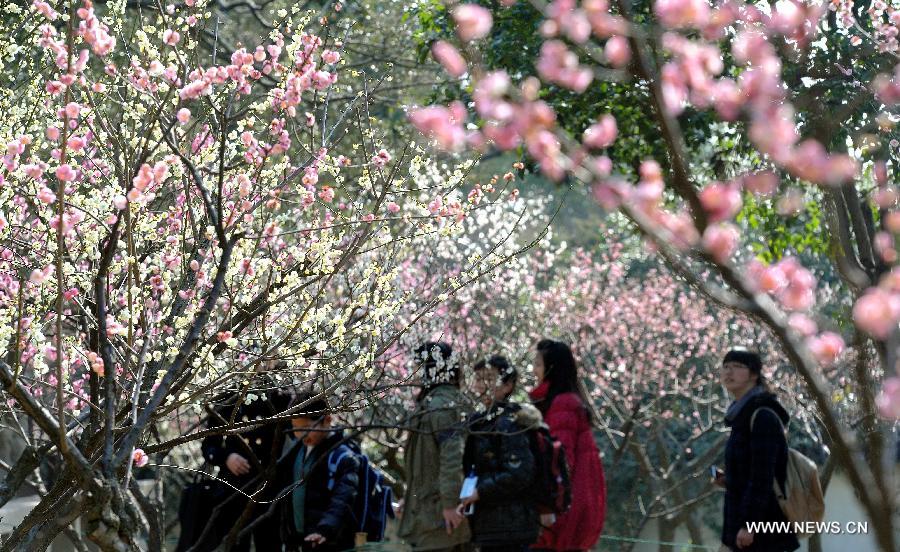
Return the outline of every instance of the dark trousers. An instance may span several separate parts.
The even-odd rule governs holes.
[[[493,546],[487,545],[483,545],[479,547],[480,552],[527,552],[529,548],[527,545],[499,545]]]
[[[245,534],[231,547],[232,552],[250,552],[250,543],[256,544],[256,551],[281,551],[281,527],[279,523],[277,508],[269,515],[264,517],[272,504],[254,504],[250,517],[241,526],[240,533]],[[211,550],[216,548],[224,542],[243,514],[248,501],[244,496],[227,496],[222,505],[221,509],[213,522],[214,526],[208,538],[204,540],[200,550]]]
[[[251,517],[242,524],[241,531],[246,535],[237,541],[231,552],[250,552],[252,540],[256,551],[280,551],[282,547],[279,518],[277,509],[272,511],[270,515],[263,517],[269,510],[270,504],[254,504]],[[241,498],[235,498],[217,523],[217,536],[220,542],[224,540],[237,523],[246,508],[248,500]]]

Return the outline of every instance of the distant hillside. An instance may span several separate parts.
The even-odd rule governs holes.
[[[588,187],[578,184],[558,184],[551,182],[537,174],[528,174],[517,181],[521,196],[525,198],[546,197],[550,199],[552,211],[561,202],[558,214],[552,224],[552,239],[554,243],[565,242],[569,247],[591,249],[600,243],[602,238],[600,228],[607,215],[592,198]],[[518,158],[510,153],[482,161],[473,169],[471,182],[487,182],[494,173],[501,175],[509,171]]]

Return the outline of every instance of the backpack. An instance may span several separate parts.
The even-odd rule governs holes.
[[[540,513],[562,514],[568,510],[571,504],[571,485],[565,451],[561,442],[552,436],[547,425],[542,423],[528,430],[531,451],[535,461],[536,475],[533,496]]]
[[[787,520],[792,523],[821,522],[824,518],[825,504],[817,467],[813,461],[795,449],[788,447],[788,457],[785,484],[785,489],[781,489],[777,481],[773,481],[773,488],[779,505]],[[773,410],[767,407],[760,407],[751,415],[750,426],[752,431],[753,423],[760,410],[768,410],[774,414],[786,436],[788,431],[782,424],[780,416]],[[811,534],[797,532],[797,538],[807,538]]]
[[[335,477],[337,469],[342,459],[349,455],[355,455],[359,462],[359,487],[354,505],[354,518],[358,523],[355,530],[359,533],[367,533],[367,542],[374,542],[383,540],[387,519],[395,516],[392,503],[393,492],[391,487],[386,484],[382,472],[371,465],[368,458],[353,441],[349,441],[330,451],[327,463],[329,477],[327,488],[332,491],[335,481]]]

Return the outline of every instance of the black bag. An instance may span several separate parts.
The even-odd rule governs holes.
[[[393,519],[395,515],[392,503],[393,491],[384,479],[382,472],[372,465],[357,443],[351,440],[339,446],[329,454],[327,465],[329,477],[327,486],[330,492],[335,484],[335,475],[341,459],[348,455],[355,455],[359,462],[359,486],[354,506],[354,518],[357,523],[357,532],[367,534],[367,542],[378,542],[383,540],[388,517]]]
[[[179,505],[178,516],[180,527],[180,534],[176,552],[184,552],[188,550],[199,540],[211,518],[214,508],[222,502],[228,495],[229,487],[219,480],[208,477],[197,477],[186,486],[182,493]],[[196,552],[212,552],[218,544],[218,537],[216,528],[212,527],[207,533],[206,537],[201,545],[196,547]]]
[[[535,483],[531,489],[540,513],[548,513],[561,514],[566,512],[571,504],[571,485],[564,447],[561,442],[552,436],[546,425],[542,424],[528,432],[537,474]]]

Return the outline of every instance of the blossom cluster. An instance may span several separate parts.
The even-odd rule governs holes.
[[[516,85],[505,70],[487,71],[468,63],[493,26],[492,12],[480,6],[463,4],[453,9],[459,47],[444,42],[434,54],[453,77],[468,74],[473,89],[471,111],[461,104],[422,107],[410,114],[411,123],[442,148],[510,149],[524,147],[546,177],[557,181],[568,175],[590,183],[597,201],[606,209],[621,209],[651,235],[654,243],[683,254],[703,256],[713,264],[740,275],[743,293],[767,292],[793,322],[804,316],[816,302],[816,281],[795,257],[767,267],[743,255],[747,237],[735,219],[748,193],[765,199],[783,191],[779,205],[786,214],[794,210],[799,197],[794,190],[784,189],[783,182],[807,183],[821,188],[826,195],[865,179],[872,161],[852,148],[845,153],[828,151],[823,139],[802,128],[795,104],[799,94],[789,86],[785,67],[801,55],[817,56],[821,23],[829,7],[822,3],[781,0],[766,9],[749,1],[723,0],[712,5],[702,0],[655,0],[647,28],[637,28],[631,14],[603,0],[554,0],[541,8],[544,19],[539,30],[545,39],[535,60],[536,76],[523,77]],[[554,110],[546,101],[545,85],[555,85],[583,94],[599,75],[617,72],[649,81],[664,133],[676,133],[678,116],[690,111],[713,111],[721,120],[746,124],[746,137],[764,164],[728,180],[700,183],[699,191],[689,179],[678,136],[668,138],[676,164],[669,176],[655,159],[644,160],[636,176],[613,165],[607,152],[616,146],[618,128],[612,114],[603,114],[577,138],[558,127]],[[887,272],[859,299],[852,316],[859,327],[881,341],[900,335],[894,271]],[[896,219],[897,192],[888,182],[885,161],[874,160],[876,189],[872,196],[886,228],[877,233],[869,246],[888,267],[898,260],[891,223]],[[817,333],[814,324],[803,323],[800,335],[810,356],[823,367],[834,363],[845,347],[841,334],[828,330]],[[877,29],[870,38],[885,52],[895,48],[898,21],[893,10],[881,1],[869,9]],[[898,78],[880,74],[868,88],[888,108],[900,100]],[[653,29],[659,72],[653,75],[646,59],[634,56],[633,48],[648,48],[647,29]],[[834,2],[844,33],[861,28],[846,2]],[[603,45],[602,57],[586,46],[591,42]],[[798,331],[797,324],[790,324],[787,331]]]

